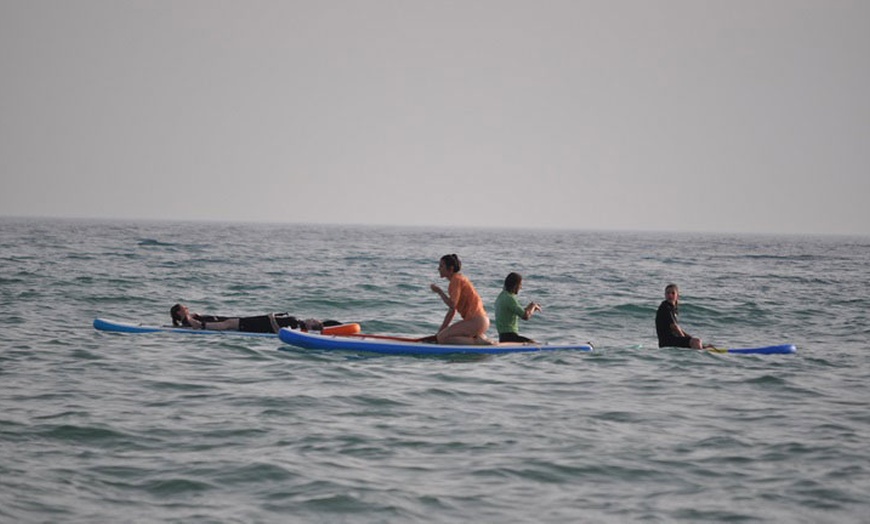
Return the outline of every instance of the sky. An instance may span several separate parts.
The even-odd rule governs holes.
[[[418,0],[282,0],[272,1],[0,0],[0,216],[238,221],[303,223],[749,233],[870,234],[870,4],[865,0]]]

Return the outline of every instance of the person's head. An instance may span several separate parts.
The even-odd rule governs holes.
[[[522,283],[522,276],[515,272],[511,272],[506,276],[504,283],[504,289],[510,293],[514,294],[518,293],[521,287]]]
[[[172,317],[173,326],[181,326],[183,323],[183,319],[187,316],[188,312],[188,308],[182,304],[178,303],[171,307],[170,311],[171,319]]]
[[[665,299],[670,302],[674,304],[678,303],[679,297],[679,289],[676,284],[670,283],[665,288]]]
[[[460,272],[461,268],[461,262],[459,258],[456,254],[449,254],[441,257],[439,265],[439,272],[443,278],[451,274]]]

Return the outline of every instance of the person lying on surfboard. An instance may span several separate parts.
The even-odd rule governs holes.
[[[431,284],[430,289],[439,295],[448,308],[447,312],[436,336],[437,342],[441,344],[466,345],[483,344],[493,344],[484,334],[490,326],[490,321],[484,307],[481,299],[470,280],[461,273],[461,262],[456,254],[451,254],[442,256],[439,263],[439,273],[441,277],[449,280],[448,291],[447,295],[437,284]],[[451,325],[456,312],[460,314],[461,320]]]
[[[179,303],[171,307],[170,313],[174,327],[186,327],[194,329],[221,331],[236,331],[258,333],[277,333],[283,327],[288,327],[292,329],[302,329],[308,331],[322,331],[324,326],[331,326],[340,325],[340,322],[332,320],[321,321],[316,319],[310,319],[302,320],[284,313],[273,313],[265,315],[246,317],[232,317],[212,315],[204,315],[190,312],[187,306]]]
[[[499,336],[499,342],[515,342],[532,343],[536,341],[518,334],[519,319],[527,320],[537,311],[542,311],[541,306],[535,302],[530,302],[524,309],[519,303],[517,295],[522,287],[522,276],[515,272],[510,272],[505,279],[503,289],[495,301],[495,312],[496,326]]]
[[[679,289],[677,285],[672,283],[667,285],[665,289],[665,299],[658,308],[656,316],[656,329],[659,347],[676,347],[696,349],[714,348],[712,345],[704,345],[699,337],[693,337],[683,330],[678,323]]]

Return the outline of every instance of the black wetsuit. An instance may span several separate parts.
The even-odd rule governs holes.
[[[234,317],[219,316],[215,315],[209,315],[191,314],[192,318],[200,322],[222,322]],[[186,319],[182,319],[182,325],[186,327],[192,327]]]
[[[673,333],[671,326],[677,323],[678,311],[676,307],[665,299],[658,308],[656,316],[656,329],[659,347],[676,347],[691,348],[691,336],[679,336]]]
[[[243,317],[239,317],[239,332],[265,333],[274,333],[275,331],[268,315],[259,315],[261,316]],[[279,328],[284,327],[288,327],[292,329],[297,329],[300,327],[305,327],[304,321],[297,318],[286,313],[277,313],[273,315]],[[198,321],[207,323],[224,321],[234,317],[194,314],[193,318]],[[339,325],[340,322],[328,320],[323,322],[323,326]],[[184,321],[185,327],[190,327],[188,323]]]

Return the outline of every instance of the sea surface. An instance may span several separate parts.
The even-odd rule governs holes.
[[[134,222],[1,218],[0,229],[0,522],[499,522],[870,522],[870,238],[212,223]],[[96,316],[148,324],[168,324],[170,305],[181,301],[202,314],[253,315],[274,312],[360,323],[364,332],[415,335],[433,334],[445,315],[445,306],[428,286],[438,280],[438,258],[456,252],[490,311],[508,271],[525,275],[520,300],[541,302],[544,312],[521,324],[521,333],[546,342],[593,342],[596,352],[541,352],[482,357],[414,357],[304,351],[270,338],[165,334],[134,335],[97,332],[91,325]],[[725,348],[796,343],[794,355],[731,355],[656,347],[653,316],[669,281],[681,285],[681,324],[705,341]]]

